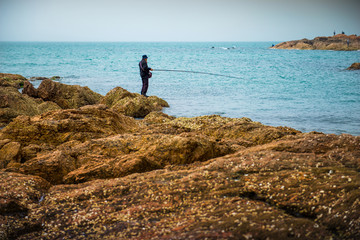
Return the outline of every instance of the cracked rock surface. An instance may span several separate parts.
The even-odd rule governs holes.
[[[215,115],[190,118],[176,118],[160,112],[150,112],[143,120],[136,120],[115,110],[120,108],[119,101],[112,107],[110,99],[106,105],[94,105],[73,109],[63,109],[34,116],[18,116],[0,132],[0,239],[259,239],[360,239],[360,136],[313,133],[302,133],[291,128],[266,126],[246,118],[232,119]],[[114,99],[125,99],[117,93],[129,94],[117,88]]]

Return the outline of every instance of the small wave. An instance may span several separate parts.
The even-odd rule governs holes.
[[[236,46],[231,46],[233,47],[220,47],[220,49],[227,50],[236,49]]]
[[[80,79],[80,76],[72,75],[68,75],[70,76],[65,76],[62,78],[69,79]]]

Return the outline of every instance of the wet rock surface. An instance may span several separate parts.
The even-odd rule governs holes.
[[[313,133],[302,133],[292,128],[266,126],[246,118],[233,119],[215,115],[190,118],[176,118],[154,110],[141,120],[126,116],[123,111],[116,111],[118,102],[125,98],[143,98],[118,88],[102,100],[104,104],[90,105],[75,109],[62,109],[34,116],[18,116],[0,132],[0,239],[238,239],[360,239],[360,136]]]
[[[360,36],[352,35],[339,34],[329,37],[317,37],[311,40],[307,39],[296,40],[283,42],[276,45],[271,48],[278,49],[291,49],[314,50],[326,50],[349,51],[360,50]]]

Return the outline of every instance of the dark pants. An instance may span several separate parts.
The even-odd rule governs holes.
[[[149,78],[147,77],[143,78],[142,79],[142,84],[143,82],[141,93],[141,95],[146,95],[148,88],[148,82]]]

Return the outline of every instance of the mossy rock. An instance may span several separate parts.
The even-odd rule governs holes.
[[[137,93],[132,93],[120,87],[116,87],[107,93],[105,97],[101,101],[102,104],[106,104],[110,108],[119,113],[129,116],[137,118],[143,118],[150,113],[154,111],[161,111],[163,107],[169,107],[169,104],[164,100],[155,96],[145,97]]]
[[[18,89],[22,88],[24,86],[24,82],[28,80],[24,77],[20,75],[16,74],[12,74],[0,73],[0,86],[7,87],[14,87]]]

